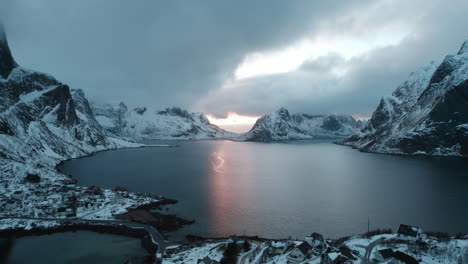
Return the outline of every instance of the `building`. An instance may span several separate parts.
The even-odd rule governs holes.
[[[415,259],[415,258],[400,251],[396,251],[392,256],[392,258],[390,262],[392,264],[417,264],[420,262]]]
[[[289,248],[290,242],[288,241],[271,241],[269,244],[269,252],[272,254],[278,255],[279,254],[284,254],[287,250]]]
[[[422,238],[423,232],[421,228],[407,225],[403,224],[400,224],[399,229],[398,227],[397,235],[399,238],[403,238],[413,240],[418,240]]]
[[[300,245],[295,247],[290,253],[287,258],[290,260],[298,262],[302,262],[303,261],[310,255],[312,251],[312,247],[306,242],[302,242]]]
[[[357,258],[354,254],[357,252],[351,250],[349,247],[343,245],[339,247],[339,252],[342,256],[346,257],[349,261],[357,260]]]
[[[353,262],[345,256],[344,256],[340,254],[341,255],[339,255],[333,260],[333,264],[352,264]]]
[[[350,259],[338,252],[332,252],[330,253],[323,254],[321,255],[320,264],[350,264],[354,263]]]
[[[374,256],[376,261],[380,262],[384,262],[390,260],[393,256],[394,253],[392,249],[388,248],[386,249],[378,250],[375,254]]]
[[[320,251],[326,247],[325,242],[325,241],[322,235],[315,232],[310,236],[309,237],[305,237],[306,242],[312,247],[317,250]]]

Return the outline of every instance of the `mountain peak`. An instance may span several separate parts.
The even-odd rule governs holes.
[[[12,70],[16,67],[18,66],[14,60],[11,53],[8,43],[5,31],[2,23],[0,21],[0,76],[4,78],[7,78]]]
[[[277,114],[282,118],[285,119],[285,118],[289,118],[290,116],[289,112],[286,108],[282,107],[276,111],[274,112]]]
[[[1,20],[0,21],[0,42],[2,42],[5,38],[6,40],[6,32],[4,28],[4,26]]]
[[[464,41],[460,49],[457,54],[460,55],[464,53],[468,52],[468,40]]]

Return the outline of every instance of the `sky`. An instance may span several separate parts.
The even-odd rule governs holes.
[[[52,0],[1,0],[0,17],[5,26],[11,49],[17,62],[24,67],[49,73],[73,88],[82,88],[90,99],[99,102],[126,102],[130,107],[145,106],[160,108],[176,106],[209,114],[212,120],[221,120],[229,115],[245,117],[244,122],[252,122],[251,118],[285,107],[291,111],[315,114],[349,114],[361,118],[369,118],[383,95],[389,95],[411,73],[432,60],[441,61],[445,55],[456,52],[464,40],[468,39],[468,1],[377,0],[320,1],[298,0],[221,1],[217,0],[189,1],[178,0],[164,1],[88,0],[74,1]]]

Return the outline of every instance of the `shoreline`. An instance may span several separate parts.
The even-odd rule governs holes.
[[[149,255],[143,257],[152,261],[156,261],[160,248],[166,246],[163,239],[160,243],[156,242],[153,234],[141,225],[151,226],[157,234],[160,226],[153,226],[152,223],[142,223],[138,221],[128,221],[127,226],[121,219],[122,223],[110,223],[120,221],[116,218],[117,213],[112,213],[110,219],[102,220],[74,217],[66,218],[62,218],[57,215],[51,215],[42,218],[9,214],[1,216],[0,220],[10,221],[13,223],[20,223],[20,225],[0,229],[0,237],[8,241],[9,239],[29,236],[36,236],[68,232],[85,231],[118,235],[140,239],[142,244],[142,248],[146,250]],[[63,173],[59,168],[64,162],[75,159],[79,159],[93,156],[100,152],[111,151],[123,149],[148,148],[155,147],[180,147],[176,145],[158,144],[143,144],[132,142],[128,142],[127,146],[110,148],[91,152],[85,155],[57,161],[54,165],[41,168],[62,176],[70,181],[68,182],[62,182],[61,186],[66,186],[71,184],[79,188],[88,188],[93,186],[79,185],[77,180],[70,175]],[[164,205],[173,204],[177,204],[177,200],[168,198],[158,195],[125,191],[127,198],[140,205],[134,207],[126,208],[124,213],[120,213],[121,215],[128,214],[135,211],[143,211],[148,212],[153,209],[157,209]],[[185,224],[189,224],[193,222],[172,215],[171,217],[178,220],[183,223],[175,228],[180,228]],[[159,214],[155,219],[161,221],[167,215]],[[113,190],[102,188],[113,193],[121,193],[121,191]],[[21,222],[27,222],[28,224],[22,226]],[[138,200],[142,197],[148,201]],[[128,194],[132,195],[129,199]],[[109,223],[103,223],[107,220]],[[30,227],[26,227],[29,223]]]
[[[81,156],[68,159],[62,160],[55,165],[54,168],[58,172],[71,178],[71,175],[68,175],[62,172],[59,168],[59,166],[63,165],[64,163],[68,161],[81,159],[94,156],[99,153],[104,152],[119,150],[135,149],[142,148],[157,148],[161,147],[168,148],[172,148],[181,147],[177,145],[163,145],[165,144],[157,145],[144,145],[139,143],[131,142],[132,143],[137,144],[141,144],[134,147],[130,146],[119,148],[104,149],[102,150],[92,152],[86,155]]]
[[[460,155],[438,155],[418,153],[416,154],[410,153],[406,153],[400,152],[402,153],[382,152],[375,152],[362,149],[359,148],[353,145],[344,143],[341,141],[335,141],[331,143],[341,146],[349,147],[350,148],[358,151],[364,153],[376,154],[381,155],[401,156],[406,157],[415,157],[434,158],[438,158],[438,159],[442,158],[455,159],[468,160],[468,156]]]
[[[79,231],[90,231],[98,233],[105,233],[119,235],[141,239],[142,247],[154,256],[155,254],[148,250],[143,244],[144,239],[149,233],[143,230],[136,228],[127,227],[120,225],[104,225],[82,224],[77,224],[69,225],[60,223],[56,226],[50,227],[41,227],[29,230],[23,228],[7,229],[0,230],[0,237],[7,237],[12,236],[16,237],[35,236],[50,234]],[[88,187],[84,185],[78,185],[78,181],[74,179],[72,175],[68,175],[62,172],[59,168],[62,164],[69,160],[85,158],[96,155],[99,152],[109,151],[123,149],[128,149],[150,147],[180,147],[175,145],[144,145],[140,146],[106,149],[90,153],[87,155],[60,161],[54,168],[57,172],[67,177],[79,186]],[[158,197],[159,201],[142,204],[134,208],[128,208],[126,214],[139,210],[147,211],[158,208],[160,206],[170,204],[177,204],[177,200],[171,199],[156,195],[152,197]],[[228,239],[230,237],[203,237],[189,234],[181,241],[176,242],[181,243],[185,241],[193,242],[220,241]],[[466,158],[461,156],[445,156],[421,155],[382,153],[375,153],[380,154],[407,156],[417,156],[435,158],[446,158],[454,159]],[[264,238],[257,236],[237,236],[247,239],[262,241],[288,241],[292,239],[276,239]],[[356,149],[358,148],[336,142],[329,142],[331,143]],[[360,235],[351,235],[344,238],[347,238]],[[373,153],[364,151],[357,149],[361,152],[368,153]],[[147,234],[142,236],[141,232]],[[335,241],[340,239],[330,239]],[[115,214],[112,218],[116,219]],[[282,143],[280,142],[271,142],[274,143]],[[142,193],[134,193],[140,195]]]

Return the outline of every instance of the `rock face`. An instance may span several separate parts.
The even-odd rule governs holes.
[[[72,90],[66,85],[61,83],[51,76],[43,73],[24,69],[17,65],[11,54],[4,31],[0,29],[0,154],[0,164],[7,164],[6,160],[14,161],[33,166],[40,164],[45,167],[45,163],[53,164],[60,160],[80,156],[97,150],[118,147],[120,140],[110,137],[107,133],[98,123],[95,119],[83,92],[79,90]]]
[[[0,217],[13,216],[58,218],[56,217],[79,216],[95,217],[101,219],[111,219],[113,213],[125,213],[129,208],[149,204],[154,204],[157,200],[151,196],[131,193],[123,196],[117,191],[101,189],[96,196],[91,189],[78,185],[66,175],[58,172],[56,167],[61,161],[86,155],[96,151],[124,147],[136,147],[141,145],[119,139],[111,135],[101,127],[94,117],[84,93],[80,90],[74,90],[47,74],[24,69],[13,61],[4,32],[0,30],[0,211]],[[62,223],[34,222],[15,219],[3,219],[0,230],[12,230],[56,227]],[[111,210],[95,210],[98,208],[114,208]],[[69,214],[65,208],[69,208],[73,211]]]
[[[92,107],[98,121],[108,131],[120,136],[135,139],[231,139],[237,135],[226,131],[210,123],[204,114],[200,113],[189,113],[188,111],[175,107],[162,110],[157,110],[144,107],[138,107],[131,110],[123,103],[117,105],[105,105],[93,104]]]
[[[392,95],[383,98],[367,124],[360,132],[348,138],[341,143],[366,151],[382,153],[462,156],[468,156],[468,42],[464,42],[457,54],[446,56],[443,62],[439,64],[432,62],[409,76],[408,80],[399,86]]]
[[[353,117],[345,115],[323,115],[291,114],[284,107],[278,110],[262,117],[258,120],[250,131],[242,135],[239,139],[245,141],[256,141],[263,142],[289,140],[320,138],[334,138],[347,136],[359,130],[362,126],[362,121],[356,121]]]
[[[0,76],[4,78],[7,78],[10,73],[17,65],[11,53],[3,26],[0,22],[0,59],[1,57],[0,64]]]

